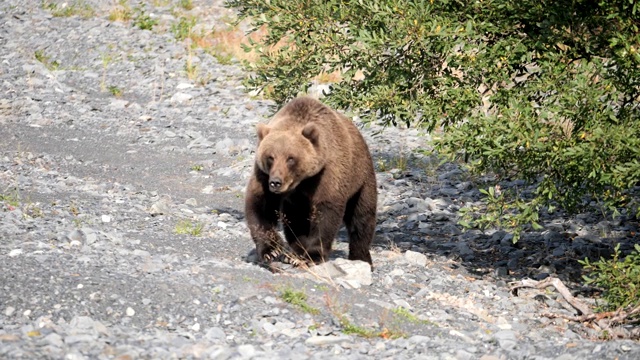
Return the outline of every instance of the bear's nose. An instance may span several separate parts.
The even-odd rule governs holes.
[[[282,182],[280,178],[273,178],[269,180],[269,185],[272,190],[278,190],[282,186]]]

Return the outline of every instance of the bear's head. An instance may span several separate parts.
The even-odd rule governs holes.
[[[258,124],[257,129],[259,142],[256,157],[256,163],[259,169],[268,176],[268,186],[270,191],[276,194],[282,194],[294,190],[302,181],[319,173],[325,165],[325,160],[319,150],[319,132],[316,126],[312,124],[308,124],[301,129],[274,129],[264,124]]]

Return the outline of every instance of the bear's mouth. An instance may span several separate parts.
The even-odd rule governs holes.
[[[291,182],[287,183],[279,182],[274,182],[270,180],[269,183],[269,191],[275,194],[279,195],[283,195],[291,192],[295,187],[293,183]]]
[[[288,193],[290,189],[288,188],[281,188],[275,189],[271,187],[269,188],[270,192],[271,192],[275,194],[280,195]]]

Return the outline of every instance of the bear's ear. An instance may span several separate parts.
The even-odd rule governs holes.
[[[265,136],[269,133],[270,129],[266,124],[262,123],[258,123],[257,126],[257,133],[259,142],[263,140]]]
[[[318,143],[319,132],[317,128],[314,124],[309,123],[304,127],[302,131],[302,135],[310,141],[313,143],[311,144],[317,145]]]

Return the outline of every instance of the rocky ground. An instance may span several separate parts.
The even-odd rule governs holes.
[[[243,190],[252,165],[256,123],[268,119],[273,104],[247,96],[240,82],[245,75],[239,66],[177,40],[170,28],[185,13],[210,26],[230,15],[219,0],[194,0],[195,9],[185,10],[181,1],[131,1],[130,6],[157,23],[151,31],[107,18],[117,2],[89,1],[77,2],[4,0],[0,8],[0,358],[15,359],[169,359],[180,358],[251,359],[360,359],[640,359],[640,344],[627,340],[598,341],[599,333],[579,324],[540,315],[545,312],[572,315],[576,312],[554,291],[524,290],[512,296],[507,283],[525,278],[560,277],[583,302],[591,295],[577,284],[581,270],[575,259],[609,254],[616,241],[625,249],[638,240],[636,223],[605,221],[593,214],[545,218],[543,233],[527,233],[515,246],[507,233],[467,231],[457,225],[457,209],[480,199],[474,180],[453,165],[441,165],[427,153],[416,153],[415,148],[428,149],[428,137],[413,129],[363,128],[379,170],[379,223],[373,252],[375,271],[346,260],[346,238],[341,232],[332,262],[313,269],[287,268],[275,273],[246,261],[253,246],[242,216]]]

